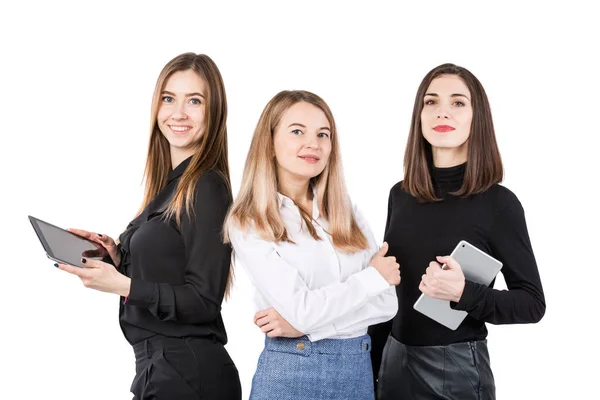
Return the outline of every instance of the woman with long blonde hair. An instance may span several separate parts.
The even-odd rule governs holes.
[[[136,358],[136,375],[131,387],[135,399],[241,399],[241,388],[237,370],[224,347],[227,337],[220,310],[222,301],[229,285],[231,247],[223,243],[222,226],[231,201],[231,195],[227,149],[227,106],[224,85],[218,68],[208,56],[185,52],[168,62],[160,73],[152,100],[150,140],[145,172],[145,195],[138,214],[120,236],[118,244],[108,236],[81,230],[70,231],[96,242],[101,249],[84,255],[85,269],[62,264],[59,268],[80,277],[86,287],[120,295],[119,319],[123,333],[133,347]],[[91,257],[103,257],[102,262]]]
[[[283,91],[276,95],[266,106],[257,125],[246,162],[242,186],[229,214],[226,225],[226,237],[232,243],[236,260],[244,266],[257,290],[255,323],[266,335],[265,348],[260,357],[253,381],[250,399],[302,400],[307,399],[373,399],[373,386],[370,359],[370,339],[366,334],[368,325],[392,319],[398,309],[394,286],[400,283],[399,266],[393,257],[385,257],[387,246],[379,248],[366,221],[352,205],[344,184],[336,126],[330,109],[320,97],[307,91]]]

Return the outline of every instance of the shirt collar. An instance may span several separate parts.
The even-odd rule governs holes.
[[[316,220],[320,217],[318,203],[316,186],[312,184],[313,199],[312,219]],[[296,206],[293,200],[277,191],[279,209],[284,206],[287,207],[296,207]]]
[[[180,177],[183,173],[189,164],[191,160],[192,156],[190,156],[179,164],[177,167],[169,172],[167,182],[170,182]]]

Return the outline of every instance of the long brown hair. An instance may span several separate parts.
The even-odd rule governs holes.
[[[166,185],[168,175],[171,169],[171,162],[169,142],[161,132],[158,125],[157,116],[160,105],[161,95],[167,80],[176,72],[189,70],[193,71],[206,82],[207,88],[205,108],[206,118],[206,131],[195,145],[196,150],[180,180],[174,196],[171,200],[165,214],[166,218],[175,216],[179,225],[182,210],[191,213],[195,185],[202,174],[207,171],[212,169],[222,174],[226,182],[230,186],[230,177],[228,161],[227,132],[226,124],[227,114],[227,106],[225,90],[221,75],[216,65],[211,58],[204,54],[184,53],[174,58],[165,65],[157,80],[153,96],[151,110],[151,127],[147,160],[144,174],[145,192],[138,214],[142,212],[148,204]]]
[[[193,70],[206,84],[207,88],[205,108],[206,126],[204,133],[195,145],[195,152],[180,179],[174,195],[169,204],[164,214],[165,220],[175,216],[177,224],[181,224],[181,214],[184,210],[189,215],[193,214],[194,188],[202,174],[209,170],[214,170],[221,174],[228,186],[231,197],[230,175],[228,161],[227,129],[226,125],[227,115],[227,102],[224,84],[218,68],[209,56],[188,52],[174,58],[165,65],[157,79],[152,100],[150,121],[151,125],[147,159],[144,175],[145,189],[143,200],[138,212],[138,216],[149,203],[167,184],[168,175],[172,168],[169,142],[161,132],[158,125],[157,116],[161,101],[161,95],[167,81],[175,72]],[[230,270],[225,294],[229,293],[232,276],[232,271]]]
[[[291,241],[279,212],[277,173],[273,137],[276,129],[284,113],[296,103],[306,102],[322,110],[331,126],[331,151],[327,165],[321,174],[311,179],[311,183],[316,189],[316,198],[318,202],[320,214],[329,222],[329,232],[332,237],[334,246],[342,251],[354,252],[367,248],[369,244],[354,218],[352,205],[347,192],[343,176],[338,136],[332,112],[323,99],[308,91],[281,91],[271,99],[263,111],[255,130],[246,162],[240,191],[231,209],[225,225],[225,237],[228,241],[228,228],[232,222],[243,230],[252,225],[263,239],[272,242]],[[311,221],[307,221],[306,215],[301,214],[312,236],[318,238]]]
[[[462,187],[452,195],[465,197],[486,191],[493,185],[501,182],[503,178],[503,167],[496,140],[491,111],[487,96],[483,87],[478,79],[467,69],[456,65],[447,63],[432,69],[424,78],[419,86],[415,99],[410,130],[404,157],[404,179],[402,185],[403,189],[421,201],[430,202],[442,200],[435,195],[430,172],[433,161],[431,145],[427,142],[422,133],[421,118],[426,91],[433,80],[443,75],[456,75],[465,83],[471,94],[471,102],[473,110],[473,115],[468,142],[468,149],[467,162],[464,181]]]

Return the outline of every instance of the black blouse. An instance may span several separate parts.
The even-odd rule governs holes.
[[[388,255],[395,256],[400,265],[402,280],[397,289],[399,308],[397,315],[390,322],[371,327],[369,331],[373,341],[372,359],[375,372],[379,369],[381,355],[388,333],[404,344],[416,346],[433,345],[442,345],[473,340],[481,340],[487,337],[486,322],[494,324],[533,323],[541,319],[545,311],[545,299],[537,266],[527,230],[523,207],[515,195],[502,185],[495,185],[483,193],[462,198],[449,194],[461,188],[464,178],[466,163],[452,168],[431,168],[432,179],[438,196],[442,196],[444,201],[433,203],[419,203],[397,183],[390,191],[387,220],[384,239],[389,245]],[[413,305],[420,295],[419,285],[421,278],[429,264],[436,257],[450,254],[458,242],[463,239],[503,262],[502,273],[509,290],[493,290],[494,281],[489,286],[467,281],[459,303],[451,302],[451,307],[468,312],[468,316],[456,330],[451,330],[413,309]]]
[[[223,243],[222,229],[225,217],[232,200],[231,192],[223,176],[218,172],[212,170],[202,174],[195,187],[193,206],[191,216],[182,210],[180,227],[173,218],[165,222],[163,215],[176,189],[180,178],[190,161],[189,157],[168,174],[168,184],[129,225],[120,236],[120,243],[122,259],[119,270],[131,279],[130,295],[126,298],[121,298],[119,315],[121,328],[127,340],[133,344],[157,334],[173,337],[209,337],[225,344],[227,337],[220,310],[224,294],[231,261],[231,247]]]

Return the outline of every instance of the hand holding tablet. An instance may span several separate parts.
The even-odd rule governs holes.
[[[73,229],[66,230],[31,216],[28,217],[47,255],[51,260],[79,267],[85,267],[84,263],[80,262],[82,257],[93,258],[102,258],[109,255],[116,267],[120,264],[120,253],[113,239],[105,235],[101,235],[83,230]]]
[[[450,257],[461,267],[459,267],[466,280],[486,285],[490,284],[502,267],[502,263],[464,240],[459,242]],[[450,307],[450,301],[432,297],[422,294],[414,304],[413,308],[423,314],[452,330],[456,330],[468,314],[465,311],[455,310]],[[452,269],[453,265],[443,265],[441,269]]]

